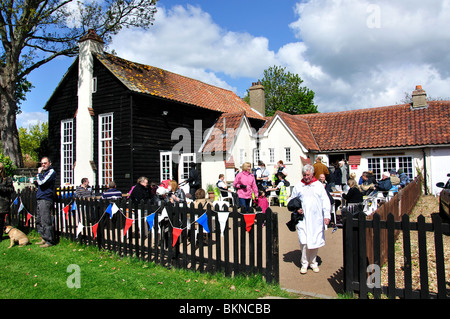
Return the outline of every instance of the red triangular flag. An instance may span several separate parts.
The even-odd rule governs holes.
[[[174,247],[178,239],[178,238],[183,230],[183,229],[173,227],[173,247]]]
[[[65,212],[66,219],[67,221],[68,217],[69,205],[67,205],[67,206],[63,208],[64,214]]]
[[[134,222],[134,220],[129,218],[126,218],[125,226],[124,231],[123,237],[124,236],[125,236],[127,232],[130,227]]]
[[[30,219],[32,216],[28,211],[27,215],[26,224],[25,226],[28,226],[28,223]]]
[[[95,239],[97,232],[98,224],[100,223],[96,223],[96,224],[92,226],[93,233],[94,235],[93,239]]]
[[[246,223],[246,231],[249,233],[254,223],[256,214],[244,214],[244,218]]]

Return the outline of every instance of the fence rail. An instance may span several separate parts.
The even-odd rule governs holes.
[[[343,241],[344,245],[344,285],[346,291],[359,293],[359,298],[367,298],[370,292],[374,298],[380,298],[382,293],[391,298],[418,298],[422,299],[435,298],[449,298],[450,294],[446,286],[445,263],[443,237],[450,235],[450,225],[442,222],[438,214],[432,214],[432,223],[425,223],[425,219],[422,215],[418,217],[417,222],[411,222],[409,216],[420,194],[420,180],[416,180],[409,188],[405,189],[389,201],[381,206],[374,214],[367,218],[364,214],[359,214],[356,219],[350,210],[344,213]],[[428,267],[427,236],[428,231],[434,233],[433,237],[436,266],[437,292],[429,290],[429,280],[430,272]],[[414,283],[412,277],[412,257],[411,236],[418,236],[418,252],[420,279],[420,288],[413,290]],[[396,286],[395,258],[397,254],[403,254],[403,280],[404,284],[402,288]],[[387,268],[387,286],[381,286],[381,270],[383,266]],[[399,236],[400,232],[404,235],[401,245],[401,251],[396,251],[395,243]]]
[[[115,201],[86,199],[72,199],[66,197],[55,202],[54,224],[57,235],[88,245],[95,245],[102,249],[111,250],[122,256],[134,256],[148,262],[153,262],[163,265],[195,270],[202,272],[222,272],[229,277],[243,273],[262,274],[268,282],[279,282],[278,215],[269,208],[265,213],[252,212],[243,213],[235,206],[223,212],[217,204],[214,208],[209,204],[204,207],[170,205],[164,203],[159,206],[154,206],[147,203],[134,204],[124,198]],[[23,227],[35,227],[34,220],[36,209],[35,191],[25,189],[19,196],[25,208],[20,214],[15,214],[19,205],[15,205],[9,221]],[[198,220],[205,213],[206,219]],[[31,215],[27,223],[27,213]],[[210,232],[203,231],[206,227]]]

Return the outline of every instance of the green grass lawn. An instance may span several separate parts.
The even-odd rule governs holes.
[[[2,285],[0,292],[0,299],[170,299],[232,299],[237,298],[242,299],[263,297],[268,295],[292,298],[293,296],[276,285],[267,284],[260,276],[240,276],[233,278],[228,278],[220,274],[213,275],[194,271],[175,269],[170,269],[151,263],[144,262],[134,258],[122,258],[110,252],[104,251],[99,251],[97,247],[85,246],[62,238],[58,245],[47,248],[41,248],[37,245],[32,244],[24,247],[15,246],[9,249],[9,237],[3,233],[3,240],[0,244],[0,281]],[[32,243],[37,242],[39,238],[36,232],[32,231],[28,236]]]

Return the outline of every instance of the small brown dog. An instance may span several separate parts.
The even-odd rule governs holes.
[[[29,240],[26,234],[19,230],[20,229],[15,228],[12,226],[6,226],[5,231],[5,233],[9,235],[10,239],[10,246],[7,248],[11,248],[15,243],[16,242],[18,242],[20,247],[29,244]]]

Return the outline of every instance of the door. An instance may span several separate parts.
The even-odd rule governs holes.
[[[173,173],[172,157],[172,153],[170,152],[160,152],[160,181],[172,179]]]
[[[178,173],[178,183],[180,184],[184,181],[188,179],[189,175],[190,165],[191,163],[196,162],[195,159],[195,153],[183,153],[185,154],[180,154],[179,158]],[[185,193],[189,193],[189,185],[187,182],[185,185],[181,185],[180,188],[182,188]]]

